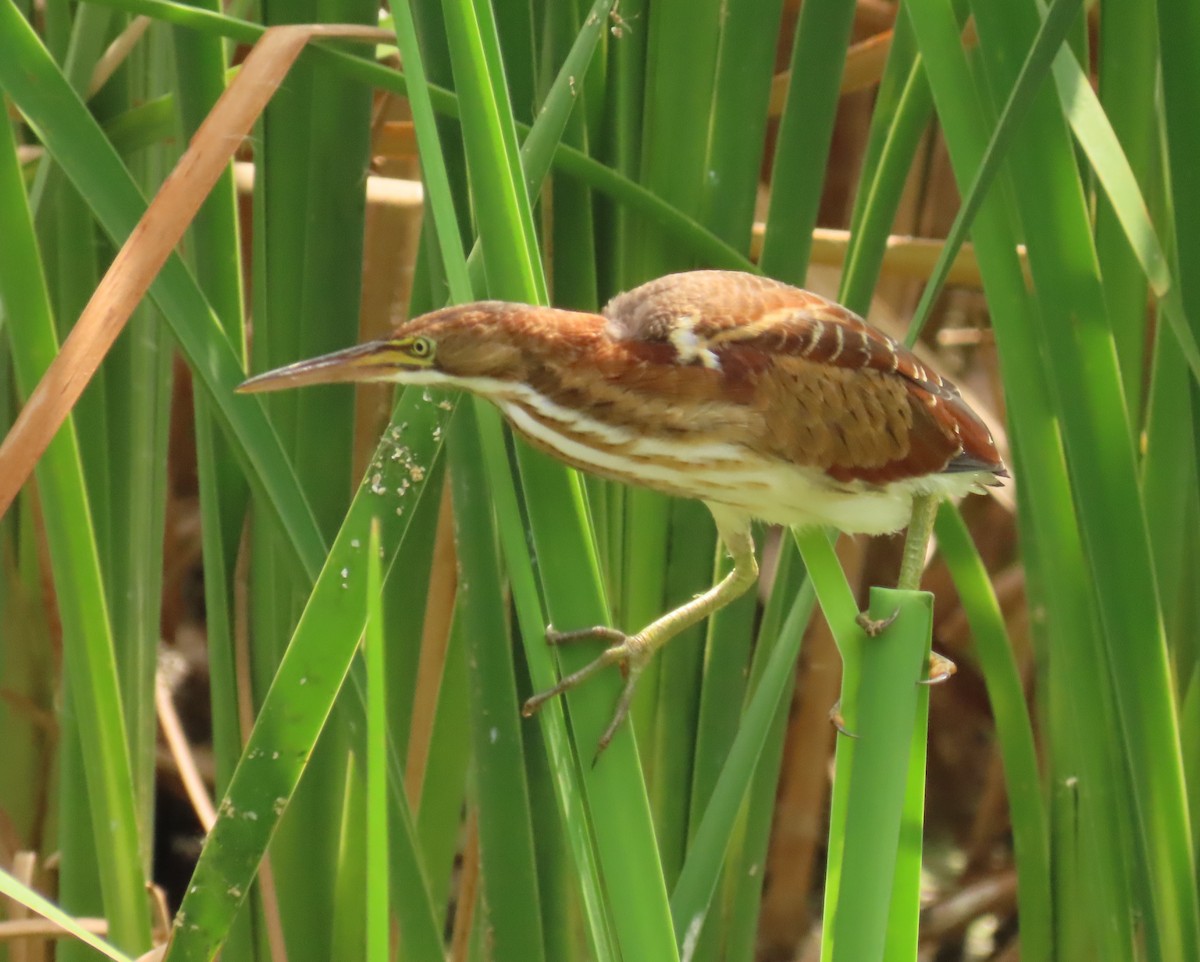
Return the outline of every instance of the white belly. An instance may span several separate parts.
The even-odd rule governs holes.
[[[577,412],[558,411],[541,398],[531,411],[526,398],[499,401],[499,405],[515,429],[544,450],[582,470],[627,483],[638,484],[673,495],[699,499],[770,523],[794,526],[830,525],[849,533],[883,534],[896,531],[907,525],[914,495],[926,492],[958,497],[978,487],[986,472],[935,475],[878,486],[836,482],[817,469],[755,458],[740,446],[723,443],[698,444],[635,435],[622,428],[580,417]]]

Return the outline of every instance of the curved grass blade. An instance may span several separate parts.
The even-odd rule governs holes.
[[[1172,252],[1183,288],[1183,303],[1178,314],[1187,320],[1193,332],[1200,337],[1200,289],[1200,226],[1190,214],[1200,203],[1200,172],[1194,162],[1199,141],[1194,120],[1200,107],[1200,63],[1194,54],[1200,35],[1200,19],[1194,6],[1187,0],[1161,0],[1156,4],[1161,82],[1161,98],[1168,167],[1169,196],[1174,213]],[[1196,396],[1193,391],[1193,417],[1197,410]]]
[[[801,530],[793,529],[792,534],[806,567],[823,614],[829,626],[843,661],[842,686],[839,707],[843,727],[850,732],[857,732],[860,708],[859,693],[867,638],[855,620],[858,614],[854,599],[827,533],[819,529]],[[845,843],[850,781],[853,774],[857,739],[841,736],[836,745],[832,795],[830,805],[829,840],[824,898],[824,917],[830,926],[834,925],[840,901],[842,865]],[[829,941],[823,944],[823,958],[827,958]]]
[[[1095,173],[1156,296],[1177,308],[1164,313],[1195,378],[1200,381],[1200,349],[1190,328],[1185,324],[1178,286],[1173,283],[1168,263],[1131,168],[1089,81],[1065,42],[1082,0],[1056,0],[1049,9],[985,149],[983,163],[972,180],[915,312],[906,343],[914,343],[930,314],[961,245],[965,241],[983,197],[1004,162],[1014,132],[1049,71],[1053,77],[1068,120]]]
[[[897,22],[878,94],[851,221],[850,246],[843,264],[838,301],[865,318],[870,308],[872,293],[877,285],[890,231],[895,220],[906,178],[918,146],[932,115],[932,97],[908,19],[902,16]]]
[[[1170,730],[1171,695],[1163,693],[1160,663],[1158,620],[1148,566],[1131,560],[1120,572],[1136,576],[1116,586],[1110,558],[1141,550],[1145,533],[1118,532],[1111,500],[1121,501],[1124,526],[1140,524],[1140,512],[1127,511],[1131,492],[1127,416],[1118,408],[1124,392],[1108,376],[1116,366],[1097,289],[1075,157],[1061,135],[1066,125],[1042,103],[1022,132],[1023,164],[1009,169],[1017,189],[981,206],[974,238],[992,305],[1019,450],[1029,512],[1042,571],[1054,572],[1054,590],[1043,595],[1062,673],[1051,677],[1052,722],[1059,737],[1055,760],[1087,771],[1079,786],[1085,803],[1076,808],[1084,831],[1108,839],[1099,851],[1080,850],[1092,868],[1084,879],[1104,918],[1116,916],[1116,932],[1094,944],[1115,958],[1130,947],[1133,923],[1124,909],[1130,890],[1147,895],[1146,910],[1161,896],[1165,928],[1153,921],[1154,937],[1181,947],[1184,958],[1195,941],[1194,876],[1177,845],[1163,858],[1165,837],[1182,834],[1168,827],[1179,808],[1173,752],[1151,773],[1140,769],[1178,739]],[[908,10],[917,29],[957,176],[966,185],[973,178],[988,139],[973,79],[961,51],[957,23],[943,11],[917,4]],[[1089,665],[1114,657],[1138,661],[1095,679],[1102,690],[1119,678],[1126,696],[1141,698],[1158,688],[1152,703],[1122,714],[1126,735],[1138,740],[1158,726],[1154,752],[1126,749],[1125,757],[1140,770],[1131,782],[1113,746],[1069,734],[1080,723],[1065,710]],[[1034,253],[1034,238],[1052,258],[1034,269],[1038,298],[1022,306],[1024,283],[1013,260],[1012,211],[1017,200]],[[1152,835],[1158,878],[1131,885],[1127,850],[1120,844],[1130,824]],[[1030,24],[1024,10],[1016,23],[987,16],[987,27],[1014,50],[1024,41],[1008,34]],[[1101,696],[1075,707],[1092,720],[1085,727],[1092,732],[1112,721]],[[1068,490],[1052,419],[1060,419],[1074,476],[1087,482]],[[1133,795],[1154,795],[1159,819],[1148,823]],[[1097,590],[1072,575],[1085,556]],[[1055,357],[1053,386],[1046,370],[1039,371],[1043,358]],[[1127,803],[1110,798],[1115,778]],[[1149,640],[1135,651],[1126,644],[1132,637]],[[1087,537],[1071,530],[1077,512]],[[1010,90],[1013,78],[992,80],[999,87]],[[1049,190],[1057,203],[1036,206]],[[1118,624],[1134,618],[1144,622],[1140,628]],[[981,58],[991,68],[1005,57]],[[1135,872],[1147,865],[1143,848]],[[1058,258],[1075,257],[1068,269]],[[1085,365],[1092,380],[1079,377]],[[1105,457],[1104,467],[1090,462]]]
[[[940,507],[935,527],[939,548],[949,567],[971,628],[986,684],[1004,768],[1018,872],[1018,906],[1023,946],[1036,957],[1049,958],[1053,952],[1052,923],[1053,893],[1050,878],[1051,871],[1049,825],[1041,791],[1037,752],[1024,691],[1000,609],[983,563],[959,512],[948,502]]]
[[[760,263],[763,271],[770,276],[802,286],[809,259],[837,103],[840,96],[840,83],[856,4],[845,0],[810,0],[803,5],[797,25],[787,102],[780,123],[779,139],[774,162],[766,233]]]
[[[843,785],[847,800],[835,915],[826,918],[822,958],[848,962],[878,958],[916,958],[919,905],[928,700],[929,688],[918,683],[924,676],[931,639],[932,595],[921,591],[872,588],[870,615],[884,619],[899,611],[897,619],[881,636],[869,639],[859,687],[854,752],[849,785]],[[839,739],[839,750],[850,738]]]
[[[477,454],[479,449],[475,407],[485,402],[460,405],[449,438],[460,575],[457,604],[466,642],[470,695],[471,737],[478,807],[479,840],[482,866],[482,905],[495,957],[536,961],[544,958],[542,921],[529,794],[523,761],[522,721],[518,708],[512,651],[509,638],[490,495]]]
[[[1035,43],[1030,49],[1019,76],[994,126],[981,163],[963,197],[961,205],[915,311],[906,336],[906,344],[913,346],[919,336],[941,291],[952,264],[968,234],[986,194],[1007,159],[1014,133],[1030,106],[1060,52],[1074,61],[1070,51],[1062,49],[1069,30],[1075,19],[1082,0],[1057,0],[1043,23]]]
[[[553,150],[553,162],[556,169],[640,212],[662,226],[672,239],[682,244],[697,257],[716,267],[752,271],[759,270],[746,256],[645,188],[577,149],[559,142]],[[404,73],[348,55],[315,43],[302,54],[334,67],[366,84],[409,97],[410,78],[414,92],[412,99],[424,99],[440,115],[457,119],[460,115],[458,99],[453,92],[426,82],[414,72],[414,61],[402,51],[402,58],[407,66]],[[224,36],[242,43],[254,43],[265,29],[257,25],[164,0],[92,0],[182,26]],[[433,165],[425,174],[431,198],[437,196],[427,178],[437,174]],[[539,165],[532,154],[525,158],[529,169],[536,170]],[[397,29],[402,31],[404,18],[397,13]],[[518,133],[531,129],[517,123]],[[418,89],[425,91],[419,97],[414,93]]]
[[[1044,316],[1038,331],[1054,400],[1060,420],[1089,570],[1094,580],[1094,606],[1101,629],[1099,653],[1107,664],[1128,772],[1123,778],[1135,835],[1135,867],[1148,916],[1145,927],[1151,950],[1185,959],[1200,954],[1200,919],[1193,852],[1178,843],[1189,834],[1175,701],[1157,585],[1143,511],[1130,509],[1142,503],[1137,474],[1136,434],[1130,422],[1091,234],[1091,219],[1067,125],[1051,90],[1034,102],[1016,141],[1023,163],[1010,165],[1020,222],[1027,239],[1031,273]],[[983,59],[992,85],[1003,90],[1016,80],[1009,65],[1031,40],[1039,22],[1035,4],[998,17],[982,7],[975,8],[981,43],[993,44],[997,57]],[[1110,559],[1120,556],[1127,562],[1117,569]],[[1052,206],[1041,199],[1046,192],[1056,200]]]
[[[133,790],[133,778],[108,609],[78,443],[71,422],[52,439],[36,472],[63,634],[64,652],[72,678],[71,693],[82,722],[78,727],[91,810],[93,836],[97,841],[100,880],[114,940],[134,951],[149,947],[150,932],[138,838],[139,825]],[[0,259],[0,290],[18,382],[27,393],[49,365],[57,348],[49,300],[10,125],[6,121],[0,134],[0,233],[5,239],[5,254]]]
[[[366,625],[364,641],[367,681],[368,726],[366,767],[367,837],[366,870],[367,962],[388,962],[390,952],[388,852],[389,848],[387,729],[387,685],[383,619],[380,526],[378,519],[372,519],[367,545]]]
[[[302,567],[314,577],[326,550],[287,459],[258,399],[235,396],[232,389],[245,377],[239,360],[191,275],[177,256],[171,255],[149,289],[234,442],[252,484],[276,513],[287,539],[294,542]],[[124,165],[13,4],[0,4],[0,37],[4,37],[0,65],[0,84],[37,130],[48,151],[62,167],[114,241],[120,243],[133,232],[146,206]]]
[[[39,893],[25,886],[4,869],[0,868],[0,893],[18,903],[26,906],[57,925],[86,945],[92,948],[114,962],[134,962],[134,960],[77,923],[75,919]]]
[[[440,437],[449,404],[415,388],[406,391],[328,556],[270,688],[197,865],[189,889],[177,915],[168,960],[209,960],[218,951],[248,890],[272,834],[297,785],[354,657],[366,620],[365,548],[372,519],[378,517],[387,571],[404,541],[414,503],[427,494],[425,479],[440,451]],[[397,843],[408,871],[394,882],[408,897],[394,901],[409,914],[400,918],[406,949],[414,959],[441,959],[441,933],[423,884],[409,880],[422,876],[409,814],[401,793],[393,793],[392,804],[400,807]]]
[[[491,492],[516,610],[524,638],[539,640],[526,648],[536,683],[548,686],[554,680],[553,664],[540,640],[546,623],[517,495],[508,473],[508,454],[500,432],[499,415],[484,404],[476,410],[483,425],[480,438],[491,481]],[[571,844],[581,884],[588,934],[600,957],[613,956],[610,933],[604,910],[604,897],[583,800],[587,796],[572,756],[562,705],[555,702],[542,712],[542,732],[549,755],[551,771],[556,774],[555,793]],[[471,296],[470,282],[457,272],[463,245],[458,241],[453,201],[441,157],[430,87],[413,83],[411,98],[423,160],[426,184],[438,231],[438,238],[455,298],[466,300]],[[416,43],[412,19],[406,6],[396,10],[399,45],[410,73],[420,68],[420,51]],[[527,168],[528,176],[538,169],[544,174],[550,165],[550,141],[539,151],[531,150]],[[549,101],[535,126],[561,123],[557,115],[570,104],[564,99]],[[583,65],[572,61],[563,69],[577,69]]]
[[[686,857],[671,896],[671,911],[677,941],[684,946],[688,934],[702,922],[717,886],[724,857],[749,782],[757,765],[774,719],[791,684],[805,629],[812,614],[815,596],[811,581],[807,580],[796,597],[760,674],[758,684],[749,700],[728,755],[697,828],[693,834]]]
[[[485,37],[495,38],[485,9],[454,11],[459,18],[450,39],[464,109],[472,92],[471,123],[464,112],[465,144],[491,295],[537,303],[543,300],[545,288],[532,231],[532,219],[519,162],[511,110],[494,60],[469,37],[456,35],[478,17]],[[624,951],[668,959],[675,955],[665,891],[657,859],[644,791],[629,791],[642,782],[628,729],[618,734],[602,761],[583,776],[618,939]],[[518,460],[541,573],[552,618],[559,624],[588,624],[602,620],[602,603],[594,545],[586,523],[579,480],[562,467],[518,445]],[[596,682],[568,695],[578,744],[586,758],[611,709],[614,687]],[[539,636],[524,636],[533,682],[542,686],[552,678],[547,648]],[[510,484],[507,463],[488,465],[493,491]],[[563,656],[568,664],[587,655],[570,651]]]

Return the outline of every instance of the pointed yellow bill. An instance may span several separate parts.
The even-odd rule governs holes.
[[[402,372],[424,369],[432,365],[432,350],[425,351],[413,344],[414,338],[399,338],[389,340],[373,341],[311,359],[297,362],[250,378],[236,388],[239,393],[253,393],[283,390],[307,386],[353,382],[388,381],[397,379]]]

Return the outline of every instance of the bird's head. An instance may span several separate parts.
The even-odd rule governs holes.
[[[442,309],[417,318],[397,329],[392,336],[299,362],[252,377],[237,388],[240,393],[266,392],[313,385],[352,382],[383,382],[459,386],[469,379],[508,381],[520,377],[527,362],[529,317],[533,308],[503,302],[487,301]]]

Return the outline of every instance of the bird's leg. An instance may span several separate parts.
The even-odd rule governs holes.
[[[926,551],[932,532],[939,501],[938,496],[931,494],[921,494],[914,497],[911,517],[906,536],[899,579],[897,586],[900,590],[919,590],[921,574],[924,568]]]
[[[927,547],[932,531],[940,499],[932,493],[914,496],[912,513],[904,547],[898,588],[905,590],[918,590]],[[930,653],[928,678],[921,680],[921,684],[937,684],[950,678],[958,670],[951,660],[935,653]]]
[[[933,495],[916,495],[914,499],[902,557],[901,570],[897,587],[903,590],[914,590],[918,589],[927,548],[938,506],[938,498]],[[917,684],[932,685],[945,681],[957,671],[955,663],[936,652],[929,655],[928,678],[919,680]],[[883,619],[873,619],[864,610],[854,618],[869,638],[879,637],[899,616],[898,609]],[[846,730],[840,710],[840,699],[830,711],[830,720],[839,732],[850,737],[857,737]]]
[[[638,678],[655,653],[670,639],[743,594],[757,580],[758,568],[748,522],[736,522],[718,517],[718,528],[721,538],[732,557],[735,566],[718,584],[631,635],[603,626],[564,633],[548,630],[546,639],[552,643],[599,638],[613,643],[600,656],[582,668],[562,678],[555,686],[528,699],[522,709],[522,714],[528,718],[550,699],[574,687],[609,665],[621,665],[625,671],[625,682],[612,719],[599,740],[597,755],[605,749],[629,711]]]
[[[924,565],[925,554],[936,514],[938,499],[932,495],[916,495],[914,499],[903,551],[901,569],[897,587],[903,590],[917,590]],[[894,622],[899,613],[898,609],[883,620],[870,618],[865,611],[856,615],[856,622],[870,638],[878,637]],[[931,678],[935,675],[931,669]]]

